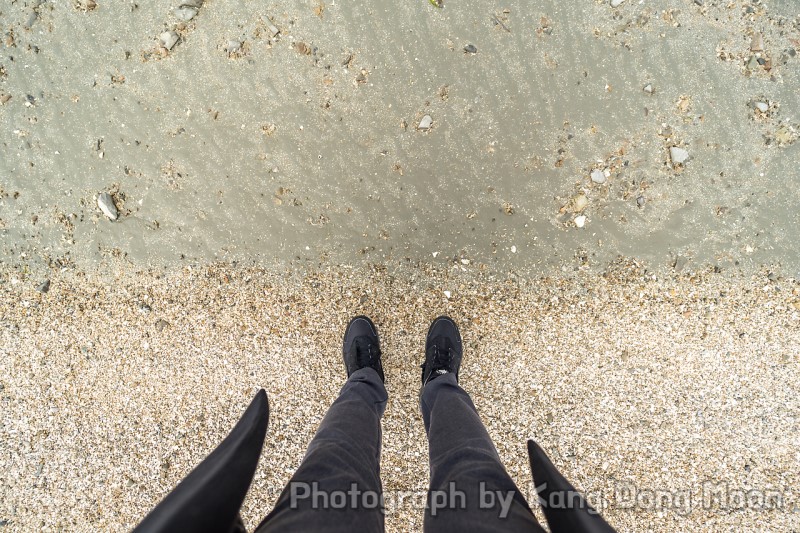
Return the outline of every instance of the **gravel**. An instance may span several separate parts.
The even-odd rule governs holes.
[[[0,272],[0,470],[0,515],[13,530],[127,531],[227,434],[258,387],[269,393],[271,417],[263,456],[241,514],[251,530],[272,507],[345,379],[340,352],[341,335],[350,316],[365,312],[375,320],[381,334],[390,400],[383,422],[382,477],[386,494],[425,490],[428,482],[427,446],[418,407],[419,367],[426,328],[433,317],[446,312],[460,323],[466,348],[460,381],[474,401],[512,478],[529,494],[531,481],[525,453],[525,438],[535,438],[577,488],[605,501],[604,517],[619,530],[740,530],[798,529],[800,514],[783,511],[733,511],[721,505],[702,506],[701,490],[707,480],[741,491],[792,488],[800,483],[797,440],[800,326],[800,289],[795,281],[697,272],[657,279],[634,263],[618,263],[599,274],[524,280],[512,275],[505,279],[430,267],[400,271],[337,268],[299,273],[220,267],[198,267],[148,274],[117,270],[112,279],[69,271],[56,275],[46,300],[14,270]],[[685,510],[645,504],[630,509],[624,494],[633,482],[638,488],[692,494],[691,507]],[[407,503],[387,510],[387,531],[421,531],[423,511]],[[159,332],[151,317],[125,302],[146,301],[165,323]]]

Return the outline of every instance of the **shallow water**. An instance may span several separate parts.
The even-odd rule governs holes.
[[[39,16],[27,30],[35,2],[17,2],[0,10],[0,25],[6,33],[0,91],[12,97],[0,110],[0,188],[0,259],[33,268],[49,265],[94,269],[116,260],[157,267],[211,261],[326,264],[428,262],[544,274],[577,268],[602,269],[619,255],[636,258],[654,270],[709,265],[755,271],[764,265],[792,276],[800,271],[793,244],[798,234],[798,58],[786,51],[799,47],[800,25],[791,1],[702,7],[688,1],[626,2],[616,9],[598,2],[449,2],[440,10],[425,2],[324,3],[287,3],[208,1],[181,32],[181,42],[158,60],[157,36],[178,23],[165,3],[103,2],[88,12],[64,2],[46,2],[35,8]],[[746,71],[752,32],[762,33],[771,68]],[[97,193],[113,191],[122,217],[112,223],[96,208]],[[669,161],[669,147],[678,145],[689,151],[690,160],[678,170]],[[581,213],[569,208],[570,199],[583,192],[589,203]],[[611,170],[605,184],[593,184],[589,176],[594,168]],[[771,109],[758,117],[750,103],[765,100]],[[426,113],[434,120],[429,132],[415,129]],[[241,53],[227,54],[228,40],[243,41]],[[766,143],[783,126],[786,144]],[[281,31],[270,39],[269,20]]]

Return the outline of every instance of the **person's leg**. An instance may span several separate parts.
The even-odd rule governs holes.
[[[423,367],[423,388],[420,395],[420,405],[429,442],[430,470],[430,488],[424,524],[425,531],[449,532],[470,531],[542,531],[525,498],[506,471],[469,395],[459,386],[457,380],[461,357],[461,340],[455,325],[449,318],[441,317],[432,324],[427,340],[426,363]]]
[[[339,395],[323,419],[301,464],[281,494],[272,512],[265,518],[257,529],[258,533],[294,531],[333,532],[349,532],[353,531],[382,532],[384,528],[381,481],[379,475],[381,443],[381,417],[386,407],[387,393],[384,385],[377,336],[373,324],[364,317],[356,317],[345,335],[345,362],[349,376]],[[357,336],[356,345],[347,342]],[[374,335],[355,335],[371,331]]]

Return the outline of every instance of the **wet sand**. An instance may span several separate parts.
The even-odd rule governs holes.
[[[535,438],[569,479],[593,498],[611,524],[623,531],[666,530],[784,530],[799,527],[796,490],[800,476],[798,456],[800,288],[795,280],[696,273],[662,279],[631,264],[617,264],[603,276],[591,274],[528,281],[513,277],[496,279],[454,269],[332,269],[304,275],[228,267],[198,267],[161,275],[118,270],[116,279],[66,275],[54,279],[45,295],[13,273],[4,273],[0,287],[0,363],[2,415],[0,426],[0,515],[8,530],[114,531],[130,528],[224,437],[259,387],[268,390],[272,412],[264,452],[243,511],[246,524],[252,528],[269,510],[302,457],[316,427],[344,381],[339,344],[348,318],[362,312],[374,317],[381,334],[390,400],[383,423],[382,478],[389,499],[426,490],[427,447],[417,402],[422,344],[429,320],[446,312],[460,322],[466,344],[461,384],[470,392],[512,478],[529,492],[531,483],[524,446],[527,438]],[[387,531],[420,531],[422,511],[408,496],[386,514]],[[744,491],[783,496],[781,508],[767,509],[740,500]],[[647,491],[662,491],[658,504]]]
[[[794,0],[763,3],[670,1],[624,2],[616,9],[607,2],[514,1],[492,7],[478,1],[454,2],[438,10],[426,2],[206,2],[189,22],[178,20],[170,3],[142,2],[52,2],[21,0],[1,8],[0,25],[6,34],[1,59],[0,91],[11,98],[0,108],[0,259],[29,267],[90,269],[121,256],[139,268],[183,265],[205,261],[335,265],[423,260],[444,266],[454,257],[537,276],[587,264],[599,271],[619,255],[641,259],[654,269],[669,269],[675,263],[757,271],[765,264],[796,277],[800,268],[793,244],[798,238],[800,131],[800,26]],[[98,193],[113,195],[121,217],[111,224],[96,206]],[[180,38],[169,51],[161,45],[160,35],[174,30]],[[671,149],[685,150],[689,159],[672,158]],[[426,115],[433,120],[429,129],[418,127]]]

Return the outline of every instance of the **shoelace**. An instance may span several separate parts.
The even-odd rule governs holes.
[[[432,365],[431,374],[441,374],[451,372],[450,367],[452,360],[451,347],[447,346],[444,352],[435,344],[430,348],[433,352],[433,363]],[[425,367],[425,362],[422,365],[423,371]]]
[[[369,366],[373,366],[374,362],[380,357],[380,349],[376,347],[370,342],[366,341],[362,338],[359,338],[355,340],[356,358],[360,367]]]

